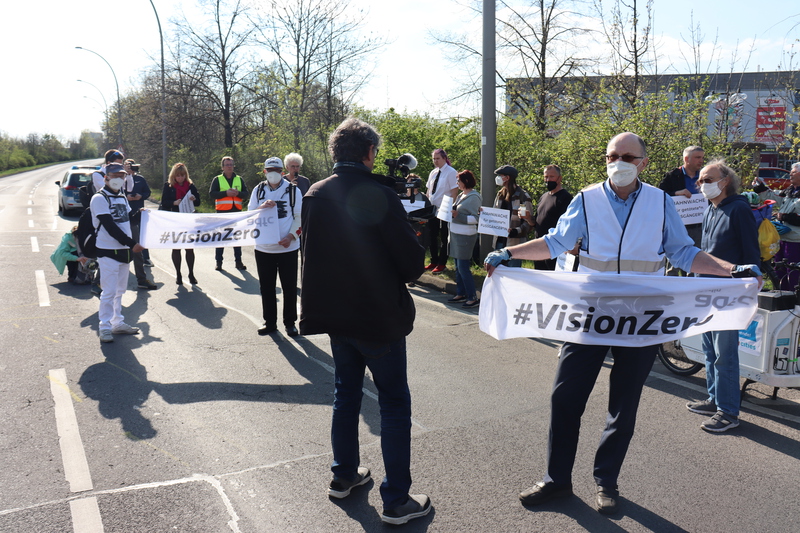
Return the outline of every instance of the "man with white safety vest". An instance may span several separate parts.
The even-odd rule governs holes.
[[[670,196],[663,191],[640,181],[638,176],[648,163],[645,143],[638,135],[628,132],[616,136],[608,143],[605,157],[608,179],[601,183],[587,187],[574,198],[554,228],[544,237],[490,253],[485,261],[489,276],[501,262],[512,258],[534,260],[553,258],[581,243],[579,271],[613,276],[621,274],[654,276],[654,285],[664,273],[665,256],[676,266],[688,272],[725,276],[761,275],[757,265],[735,265],[699,250],[687,233]],[[654,362],[657,346],[597,346],[567,342],[562,346],[551,397],[551,413],[546,472],[542,480],[518,495],[522,503],[531,506],[572,494],[572,471],[576,455],[582,414],[609,350],[613,356],[610,378],[607,420],[595,457],[594,478],[597,485],[595,507],[600,513],[611,514],[617,511],[618,491],[617,480],[634,432],[637,411],[643,386]]]
[[[218,213],[242,212],[244,203],[248,193],[247,187],[243,179],[234,172],[234,161],[232,157],[226,156],[221,159],[221,165],[223,173],[212,180],[209,192],[210,197],[215,201],[215,208]],[[246,270],[246,266],[243,264],[241,247],[235,246],[234,251],[235,267],[240,270]],[[218,247],[215,253],[216,265],[215,270],[222,270],[224,247]]]

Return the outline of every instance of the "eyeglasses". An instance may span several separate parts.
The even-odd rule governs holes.
[[[627,163],[631,163],[639,159],[644,159],[644,156],[635,156],[628,154],[623,155],[611,154],[606,154],[605,158],[607,162],[614,162],[620,159]]]

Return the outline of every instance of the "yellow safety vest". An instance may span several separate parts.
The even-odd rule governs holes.
[[[215,207],[216,211],[227,211],[232,210],[235,206],[240,212],[242,209],[242,198],[238,196],[226,196],[215,201]],[[217,176],[220,191],[228,191],[231,187],[224,175],[224,174]],[[233,187],[240,192],[242,189],[242,184],[240,176],[234,174],[233,179]]]

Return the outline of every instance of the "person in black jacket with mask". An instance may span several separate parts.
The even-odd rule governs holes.
[[[399,199],[385,177],[372,174],[381,140],[376,130],[361,120],[349,117],[334,131],[329,140],[329,150],[335,163],[333,176],[311,186],[302,203],[302,245],[303,255],[300,331],[302,335],[325,333],[329,334],[335,367],[335,386],[332,423],[333,477],[328,490],[329,497],[345,498],[353,488],[367,483],[371,476],[369,469],[360,465],[358,428],[365,368],[369,368],[378,391],[381,414],[381,445],[386,475],[380,489],[383,502],[382,521],[392,524],[402,524],[414,518],[426,515],[431,509],[430,499],[424,495],[410,495],[411,400],[406,371],[406,336],[412,331],[415,314],[414,304],[405,284],[418,278],[423,271],[424,251],[411,227]]]

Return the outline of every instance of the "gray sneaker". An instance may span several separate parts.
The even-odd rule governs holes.
[[[328,493],[329,496],[340,499],[348,496],[353,488],[366,484],[371,478],[371,474],[369,469],[365,467],[359,467],[356,476],[353,480],[346,480],[342,478],[334,477],[329,486]]]
[[[715,415],[701,425],[701,428],[707,431],[718,433],[720,433],[739,426],[739,421],[738,417],[725,413],[721,411],[717,411]]]
[[[707,400],[703,400],[697,401],[688,402],[686,406],[688,410],[694,413],[710,415],[714,415],[717,411],[717,407],[714,402]]]
[[[134,335],[139,333],[140,331],[138,327],[134,327],[127,324],[124,322],[112,328],[111,333],[116,334],[127,334]]]
[[[99,338],[100,342],[107,343],[115,341],[111,331],[112,330],[105,329],[101,330],[99,330]]]
[[[430,500],[428,496],[423,494],[417,495],[409,495],[408,500],[402,505],[396,508],[389,510],[384,510],[381,515],[382,521],[389,524],[399,525],[404,524],[415,518],[424,516],[428,514],[432,508]]]

